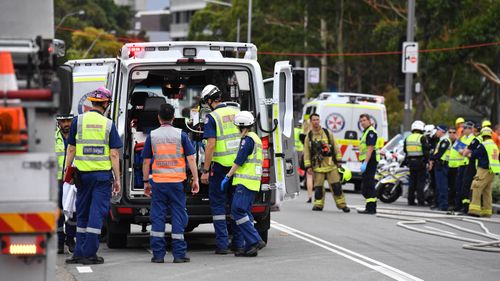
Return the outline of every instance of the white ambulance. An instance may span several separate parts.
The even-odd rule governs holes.
[[[110,248],[125,248],[131,223],[142,225],[144,232],[149,221],[150,199],[143,194],[141,151],[145,138],[151,130],[158,127],[157,113],[161,103],[170,103],[177,109],[173,125],[187,131],[194,144],[199,168],[204,160],[204,144],[202,140],[204,117],[209,110],[198,106],[202,88],[208,84],[218,85],[227,101],[228,105],[239,106],[241,110],[251,111],[256,117],[256,132],[261,137],[264,154],[261,191],[255,200],[252,209],[257,229],[265,241],[270,227],[270,210],[278,210],[286,195],[293,197],[299,192],[299,181],[297,173],[298,161],[294,150],[292,81],[291,66],[287,61],[276,62],[272,78],[265,83],[257,59],[257,48],[254,44],[223,42],[151,42],[124,44],[119,58],[105,59],[77,60],[66,62],[67,71],[71,73],[73,89],[72,98],[72,109],[75,114],[87,111],[89,107],[86,94],[102,85],[113,91],[113,101],[109,115],[115,123],[124,144],[121,160],[122,176],[122,191],[119,197],[113,199],[107,223],[107,243]],[[187,194],[187,205],[189,221],[186,231],[190,231],[200,224],[213,222],[209,205],[208,186],[202,184],[197,195]]]
[[[386,109],[383,96],[355,93],[325,92],[320,94],[317,98],[305,105],[302,116],[302,122],[306,121],[313,112],[319,114],[321,122],[321,126],[332,131],[337,142],[341,147],[343,165],[348,168],[353,172],[353,179],[351,180],[355,185],[355,189],[359,191],[361,180],[359,153],[359,145],[363,130],[359,122],[359,116],[362,114],[368,114],[374,127],[377,131],[378,135],[378,140],[377,147],[381,148],[388,139],[388,125]]]

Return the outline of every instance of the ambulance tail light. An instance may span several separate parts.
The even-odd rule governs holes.
[[[256,213],[261,213],[265,212],[266,208],[266,206],[252,206],[251,211],[251,212],[255,214]]]
[[[269,147],[269,137],[267,136],[262,138],[262,145],[263,157],[262,174],[261,183],[264,184],[269,184],[270,182],[270,168]]]
[[[22,235],[7,235],[1,237],[1,253],[5,255],[22,256],[40,256],[46,254],[46,237],[43,235],[32,235],[28,236]]]
[[[117,210],[118,213],[121,214],[126,214],[130,215],[134,212],[132,212],[132,208],[126,207],[118,207]]]

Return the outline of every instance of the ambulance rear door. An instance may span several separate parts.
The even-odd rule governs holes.
[[[87,99],[87,94],[99,87],[103,86],[112,91],[113,89],[114,72],[117,64],[117,59],[111,59],[99,59],[77,60],[71,61],[66,64],[70,65],[73,69],[73,86],[72,111],[75,115],[83,113],[91,109],[91,103]]]
[[[276,124],[276,128],[272,133],[273,152],[274,167],[276,178],[276,205],[279,206],[286,196],[292,198],[298,195],[300,188],[297,170],[298,166],[298,158],[295,149],[293,130],[293,110],[292,71],[291,66],[288,61],[280,61],[275,64],[273,83],[273,102],[272,115],[273,123]]]

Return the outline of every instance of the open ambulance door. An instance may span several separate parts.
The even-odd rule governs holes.
[[[298,195],[300,189],[298,171],[298,158],[295,149],[293,115],[292,69],[288,61],[280,61],[275,64],[273,83],[273,100],[272,117],[273,121],[276,125],[276,129],[272,133],[273,152],[273,157],[276,185],[276,195],[274,208],[279,207],[286,197],[293,198]]]

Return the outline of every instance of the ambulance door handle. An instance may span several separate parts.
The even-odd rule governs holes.
[[[260,111],[257,115],[257,119],[259,120],[258,125],[259,129],[264,132],[267,133],[271,134],[272,133],[277,129],[279,121],[276,119],[273,120],[273,123],[274,127],[270,130],[266,130],[262,128],[262,125],[260,121]]]

